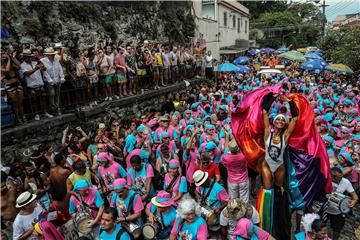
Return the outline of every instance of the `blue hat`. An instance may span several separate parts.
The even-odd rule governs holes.
[[[162,134],[161,132],[160,139],[162,141],[164,137],[169,137],[170,136],[168,132],[163,132]]]
[[[136,130],[138,132],[143,132],[145,128],[143,125],[139,125]]]
[[[205,127],[205,131],[209,129],[215,129],[215,126],[211,124],[207,124]]]
[[[88,188],[90,186],[88,182],[86,180],[82,179],[80,180],[79,180],[75,183],[74,187],[74,191],[76,191],[82,189]]]
[[[211,141],[206,144],[205,149],[207,151],[212,151],[216,148],[216,144],[212,141]]]
[[[194,126],[192,125],[187,125],[185,129],[184,130],[184,135],[186,135],[189,130],[193,130],[194,128]]]

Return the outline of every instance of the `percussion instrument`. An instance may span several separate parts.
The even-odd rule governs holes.
[[[209,225],[214,225],[216,221],[217,217],[213,209],[210,207],[206,205],[201,205],[201,216],[206,220]]]
[[[144,224],[142,231],[143,237],[147,240],[151,240],[156,238],[156,236],[160,230],[160,226],[156,223],[158,222],[154,222],[154,224],[148,223]]]
[[[346,214],[350,212],[350,207],[349,209],[348,205],[351,199],[343,194],[336,192],[332,192],[334,193],[329,194],[328,198],[329,204],[330,204],[338,208],[340,212]]]
[[[93,228],[89,227],[89,223],[93,220],[92,219],[91,215],[85,212],[84,212],[76,215],[75,222],[75,226],[78,231],[79,232],[83,234],[87,234],[93,230],[91,229]]]
[[[122,226],[126,229],[128,233],[132,235],[135,238],[133,239],[138,239],[141,235],[142,234],[142,230],[140,226],[132,222],[121,222]]]

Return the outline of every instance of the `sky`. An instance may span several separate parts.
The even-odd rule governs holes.
[[[328,22],[330,22],[334,20],[338,15],[342,15],[360,12],[360,0],[325,0],[325,5],[329,5],[326,9],[326,15]],[[313,0],[292,0],[298,2],[315,1]],[[323,2],[323,0],[320,0],[320,3],[317,5],[321,5]]]
[[[342,15],[354,13],[359,13],[360,11],[360,0],[325,0],[325,5],[329,5],[326,9],[326,16],[328,21],[331,21],[335,19],[337,15]]]

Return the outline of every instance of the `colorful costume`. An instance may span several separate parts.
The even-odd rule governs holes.
[[[326,193],[331,192],[331,181],[329,159],[323,142],[318,132],[314,119],[314,112],[308,101],[302,96],[298,94],[287,94],[286,97],[295,103],[298,113],[298,121],[293,132],[288,141],[288,145],[285,150],[284,155],[284,162],[286,169],[286,188],[289,195],[290,207],[294,209],[303,209],[310,206],[312,202],[318,199]],[[280,86],[274,87],[267,87],[256,90],[246,96],[236,112],[233,112],[231,118],[232,128],[236,141],[244,154],[248,162],[248,166],[259,172],[259,159],[263,158],[265,148],[263,139],[264,133],[264,124],[262,118],[262,100],[269,92],[280,93]],[[271,205],[267,210],[262,212],[267,212],[271,211]],[[271,232],[271,228],[266,230]]]

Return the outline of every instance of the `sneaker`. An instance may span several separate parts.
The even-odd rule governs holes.
[[[34,118],[37,122],[38,121],[40,120],[40,117],[37,113]]]
[[[119,96],[115,95],[114,94],[114,98],[117,100],[121,99],[120,98]]]
[[[95,106],[98,105],[97,101],[95,101],[93,102]]]
[[[109,99],[109,97],[107,97],[106,96],[105,101],[108,101]]]
[[[112,101],[112,97],[110,97],[109,96],[108,101]]]
[[[62,115],[62,113],[60,109],[60,107],[57,111],[58,116]]]
[[[26,117],[24,115],[22,119],[25,124],[27,121]]]
[[[49,118],[53,118],[54,116],[46,112],[45,113],[44,115]]]
[[[144,89],[141,89],[141,94],[144,94]]]

